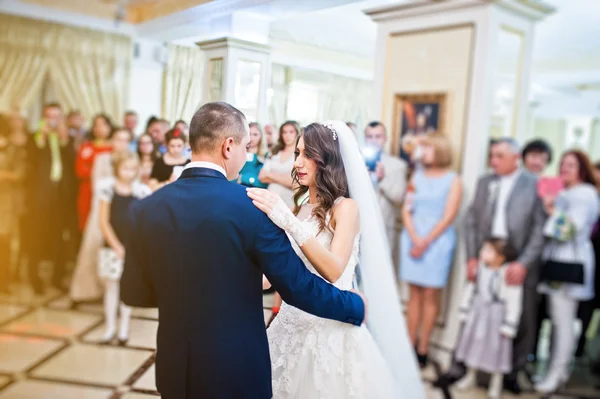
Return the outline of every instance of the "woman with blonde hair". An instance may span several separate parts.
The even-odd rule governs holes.
[[[114,176],[103,180],[98,185],[99,209],[99,227],[102,233],[103,245],[97,253],[98,263],[97,273],[105,288],[104,297],[104,304],[106,328],[101,343],[110,344],[116,336],[120,345],[125,345],[128,339],[131,311],[130,307],[120,302],[119,282],[122,274],[125,255],[125,241],[128,234],[129,225],[128,210],[132,203],[151,194],[150,188],[138,181],[140,162],[136,153],[126,151],[115,156],[113,164]],[[116,322],[119,303],[121,320],[118,335]]]
[[[401,237],[400,279],[408,283],[410,288],[407,317],[408,331],[412,342],[415,346],[420,365],[426,367],[430,335],[433,329],[439,310],[440,292],[446,285],[456,246],[456,232],[453,224],[460,208],[462,193],[460,177],[452,169],[452,152],[449,140],[446,136],[438,133],[431,133],[421,140],[422,153],[421,162],[422,167],[415,170],[410,184],[412,188],[410,201],[405,201],[402,213],[404,228]]]

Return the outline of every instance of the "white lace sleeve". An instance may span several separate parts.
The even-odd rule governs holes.
[[[279,200],[271,212],[268,216],[276,225],[288,233],[301,248],[312,236],[311,234],[296,217],[280,197]]]

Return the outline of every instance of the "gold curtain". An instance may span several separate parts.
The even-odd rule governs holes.
[[[40,96],[42,83],[47,75],[54,86],[60,103],[68,109],[79,109],[88,118],[97,113],[104,112],[115,120],[119,120],[126,104],[131,66],[132,43],[130,38],[120,35],[67,26],[15,16],[0,14],[0,109],[26,109],[35,98]]]
[[[168,50],[168,61],[164,73],[162,104],[162,117],[173,123],[177,120],[182,119],[189,123],[193,115],[198,108],[202,99],[203,65],[203,55],[200,49],[192,47],[188,47],[173,45],[169,45]]]

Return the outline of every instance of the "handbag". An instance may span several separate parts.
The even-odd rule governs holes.
[[[98,255],[98,274],[100,278],[108,280],[119,280],[123,272],[123,267],[124,261],[118,257],[116,253],[112,248],[104,247],[99,250]]]
[[[543,264],[541,269],[540,280],[544,282],[553,283],[551,282],[578,284],[580,285],[584,284],[584,278],[585,278],[583,262],[573,261],[562,261],[553,259],[556,248],[556,241],[553,239],[553,247],[549,257]],[[570,243],[574,249],[574,256],[578,253],[576,244],[573,239]]]

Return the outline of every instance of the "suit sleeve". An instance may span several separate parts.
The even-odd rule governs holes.
[[[400,206],[403,200],[406,189],[407,182],[406,179],[406,165],[404,161],[391,158],[390,162],[387,164],[389,169],[385,171],[385,177],[379,184],[378,189],[384,197],[388,199],[395,206]]]
[[[129,230],[125,243],[125,259],[124,270],[121,278],[120,285],[121,298],[124,303],[130,306],[151,308],[158,306],[157,300],[153,283],[149,277],[148,264],[144,255],[143,246],[141,242],[140,227],[137,221],[137,208],[134,203],[130,208],[129,213]]]
[[[469,206],[465,219],[465,240],[467,252],[467,259],[478,258],[477,237],[477,221],[476,208],[480,194],[480,192],[482,186],[482,180],[480,179],[477,184],[474,198]]]
[[[531,223],[533,224],[527,244],[526,244],[522,253],[518,260],[522,264],[527,268],[530,269],[537,266],[542,253],[545,242],[544,229],[547,216],[541,200],[537,195],[537,190],[536,193],[536,197],[532,211],[532,216]]]
[[[335,287],[309,271],[295,253],[285,233],[271,222],[266,216],[262,215],[258,220],[259,226],[254,245],[255,257],[258,265],[276,290],[287,303],[316,316],[356,325],[361,325],[364,318],[365,309],[362,299],[354,293],[339,290]]]

